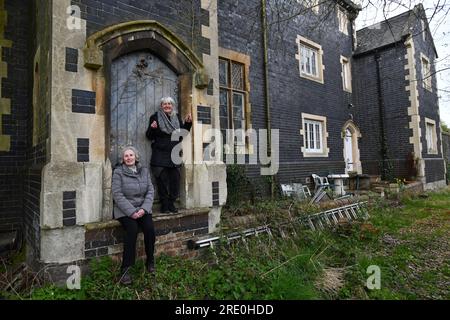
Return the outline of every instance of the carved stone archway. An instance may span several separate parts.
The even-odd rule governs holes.
[[[156,56],[175,72],[179,80],[180,92],[178,109],[182,116],[192,110],[192,88],[201,89],[206,88],[209,82],[209,77],[205,74],[203,63],[187,45],[167,28],[155,21],[149,20],[138,20],[119,24],[108,27],[91,35],[87,40],[83,50],[85,67],[93,71],[93,87],[97,97],[97,104],[101,104],[98,110],[104,110],[105,116],[105,164],[103,172],[103,192],[102,221],[111,219],[112,206],[111,187],[111,179],[112,169],[109,157],[110,143],[109,139],[110,135],[110,70],[113,60],[130,53],[141,51],[148,51]],[[181,204],[186,203],[181,193]],[[182,171],[181,177],[185,176]],[[181,184],[185,183],[182,178]]]

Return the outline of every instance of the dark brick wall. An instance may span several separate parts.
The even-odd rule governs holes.
[[[448,162],[446,163],[450,163],[450,134],[446,133],[442,133],[443,152],[444,159]]]
[[[201,59],[201,52],[209,53],[209,41],[201,36],[201,24],[208,25],[209,18],[207,11],[200,9],[200,0],[178,0],[156,1],[126,0],[72,0],[72,4],[80,6],[82,18],[87,21],[87,34],[88,36],[108,26],[129,21],[138,20],[155,20],[162,24],[178,36],[197,53]]]
[[[445,163],[443,159],[428,159],[430,160],[425,160],[425,168],[426,182],[428,183],[445,180]]]
[[[415,52],[416,66],[416,73],[419,80],[417,85],[419,97],[419,113],[421,117],[420,128],[421,126],[421,132],[422,154],[423,158],[442,158],[441,149],[440,129],[439,124],[440,123],[436,76],[434,74],[431,79],[432,83],[432,91],[425,89],[421,80],[422,76],[422,69],[421,52],[430,60],[431,70],[432,75],[436,72],[435,65],[436,55],[429,37],[424,41],[420,29],[420,23],[417,23],[413,28]],[[434,120],[436,124],[437,146],[438,154],[427,154],[426,129],[425,117]],[[426,173],[426,175],[435,175],[439,172],[433,173]]]
[[[443,160],[437,160],[443,158],[441,150],[442,145],[440,127],[439,106],[436,82],[436,76],[433,75],[431,79],[432,87],[432,91],[425,89],[422,81],[418,81],[419,105],[419,113],[421,117],[420,125],[421,129],[422,156],[425,160],[425,174],[427,183],[431,182],[440,181],[445,179],[445,169]],[[414,39],[417,78],[421,79],[422,75],[422,69],[421,52],[429,59],[431,67],[431,71],[432,75],[436,72],[435,65],[436,56],[431,39],[427,34],[425,41],[423,38],[419,21],[413,28]],[[437,150],[437,154],[428,154],[427,150],[428,148],[426,140],[426,126],[425,117],[434,120],[436,124]]]
[[[196,214],[180,214],[172,216],[157,216],[153,217],[156,237],[156,253],[162,252],[175,255],[186,253],[188,240],[208,233],[208,212]],[[85,258],[92,258],[110,254],[110,248],[117,245],[121,246],[123,239],[123,228],[119,226],[87,230],[85,236]],[[143,242],[139,240],[139,249],[140,255],[144,255],[143,246]]]
[[[288,180],[303,181],[313,173],[320,171],[343,173],[345,169],[341,131],[344,124],[350,117],[348,105],[351,101],[351,94],[344,92],[342,84],[340,56],[351,57],[351,37],[338,32],[336,13],[330,14],[330,19],[318,27],[318,19],[323,16],[324,11],[318,16],[312,13],[306,13],[280,24],[274,23],[277,13],[269,7],[268,21],[271,26],[269,32],[269,79],[272,128],[280,130],[280,169],[277,180],[284,182]],[[266,128],[266,114],[264,102],[264,74],[261,24],[260,19],[260,1],[218,1],[219,46],[249,55],[251,61],[249,73],[252,127],[255,129]],[[300,134],[302,123],[301,112],[327,117],[327,123],[329,156],[325,158],[304,158],[301,149],[303,145],[303,138]],[[296,40],[298,34],[321,45],[324,52],[323,61],[325,66],[324,75],[324,84],[301,78],[299,72],[299,62],[294,56],[299,52]],[[246,171],[254,178],[260,175],[259,170],[253,168]],[[289,15],[289,10],[283,13]]]
[[[22,225],[22,196],[21,198],[22,190],[22,184],[23,180],[21,168],[2,168],[0,171],[0,232],[21,229]]]
[[[408,107],[410,103],[408,98],[409,94],[405,89],[407,84],[405,80],[406,48],[400,44],[379,51],[379,61],[382,101],[384,107],[383,116],[383,121],[381,121],[378,97],[378,84],[375,57],[374,53],[354,57],[353,64],[353,76],[355,115],[361,131],[360,146],[360,155],[364,173],[380,175],[382,166],[381,138],[382,134],[382,124],[384,129],[387,157],[384,165],[388,172],[386,178],[393,178],[397,177],[410,178],[414,173],[409,162],[413,148],[409,141],[412,131],[409,127]]]
[[[41,169],[38,165],[37,167],[27,169],[26,173],[26,177],[23,190],[24,194],[23,213],[24,211],[24,223],[25,227],[24,229],[26,241],[30,249],[32,249],[34,256],[38,257],[38,254],[40,250],[40,209],[39,205],[40,203],[41,181]]]
[[[11,115],[2,115],[2,134],[10,135],[10,152],[0,151],[0,231],[20,229],[23,222],[23,193],[24,171],[26,161],[27,141],[27,121],[29,113],[28,107],[29,99],[29,59],[29,42],[31,29],[30,24],[30,12],[31,1],[5,1],[4,7],[6,12],[7,24],[4,31],[4,38],[12,41],[12,48],[2,47],[2,59],[7,65],[7,75],[1,82],[1,97],[10,99],[11,109]]]
[[[30,66],[29,73],[29,91],[28,114],[27,149],[25,176],[23,191],[23,200],[24,228],[26,242],[28,246],[28,252],[30,260],[39,258],[40,246],[40,207],[41,177],[42,169],[47,160],[47,140],[49,136],[50,92],[51,94],[50,86],[51,78],[48,71],[51,66],[51,57],[48,53],[51,48],[50,44],[51,42],[51,6],[49,2],[44,0],[35,1],[30,4],[30,23],[33,27],[30,41],[29,62]],[[35,101],[37,108],[33,111],[33,93],[36,96]],[[36,66],[34,63],[36,55]]]

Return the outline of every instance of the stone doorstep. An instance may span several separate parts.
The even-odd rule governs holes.
[[[173,213],[153,213],[153,222],[183,218],[181,217],[196,216],[206,214],[208,214],[211,208],[196,208],[192,209],[179,209],[179,212],[175,214]],[[100,229],[114,228],[120,225],[119,221],[114,219],[109,221],[89,223],[84,225],[86,231],[90,231]]]

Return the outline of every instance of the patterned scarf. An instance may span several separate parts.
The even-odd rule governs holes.
[[[169,116],[161,109],[159,109],[157,113],[158,124],[161,131],[166,132],[164,133],[171,134],[175,130],[180,129],[180,124],[177,115],[177,114],[174,110],[170,115],[170,119],[169,121]]]

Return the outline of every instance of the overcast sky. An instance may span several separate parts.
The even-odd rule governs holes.
[[[418,3],[422,3],[425,9],[435,44],[438,55],[437,64],[437,70],[441,70],[437,74],[439,101],[441,119],[450,127],[450,11],[450,0],[425,0],[421,1],[411,0],[360,0],[353,1],[367,8],[362,10],[356,20],[357,30],[376,23],[385,20],[382,7],[383,2],[390,4],[385,10],[387,18],[395,16],[411,9]],[[449,68],[446,70],[442,69]]]

